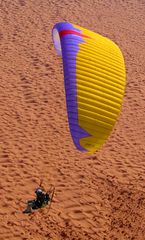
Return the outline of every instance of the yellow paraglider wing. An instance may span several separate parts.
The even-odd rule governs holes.
[[[54,29],[55,36],[57,31],[57,39],[59,35],[59,53],[62,55],[63,61],[65,84],[67,106],[70,130],[74,143],[79,150],[93,152],[99,149],[107,139],[111,132],[119,114],[123,98],[125,87],[125,66],[122,54],[118,46],[113,42],[107,38],[83,28],[69,23],[57,23]],[[58,50],[57,43],[54,35],[54,44]]]

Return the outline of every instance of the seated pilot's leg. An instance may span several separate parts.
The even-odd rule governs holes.
[[[31,213],[32,211],[32,209],[30,205],[28,203],[27,208],[22,212],[25,213]]]
[[[32,206],[32,209],[37,209],[41,207],[41,204],[39,200],[35,200]]]

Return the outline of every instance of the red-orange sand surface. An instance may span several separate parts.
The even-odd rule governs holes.
[[[106,0],[62,0],[0,0],[0,7],[0,240],[66,240],[145,240],[145,235],[145,0],[122,1]],[[127,73],[127,85],[121,113],[117,123],[109,139],[100,151],[90,155],[76,150],[72,142],[68,127],[62,66],[62,60],[57,55],[52,42],[51,31],[55,23],[61,21],[68,21],[99,33],[111,39],[119,45],[124,55]],[[34,191],[37,186],[42,178],[47,189],[52,183],[55,187],[54,199],[50,209],[47,207],[27,216],[21,212],[26,208],[26,201],[35,197]]]

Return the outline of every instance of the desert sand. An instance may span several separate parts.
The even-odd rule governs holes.
[[[145,2],[141,0],[135,0],[129,1],[117,0],[81,0],[59,1],[53,0],[0,0],[0,7],[0,240],[65,240],[145,240],[145,234]],[[127,81],[126,89],[121,113],[113,131],[108,140],[101,150],[93,154],[80,153],[75,147],[69,133],[65,98],[62,61],[57,55],[53,45],[51,33],[54,23],[62,21],[67,21],[89,29],[109,38],[119,45],[125,58]],[[55,192],[51,208],[47,207],[27,216],[21,212],[26,208],[26,201],[35,197],[34,191],[42,178],[44,187],[48,188],[51,184],[55,186]]]

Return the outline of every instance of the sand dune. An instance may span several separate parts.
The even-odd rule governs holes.
[[[140,0],[128,1],[105,0],[101,1],[94,0],[86,1],[72,0],[68,1],[30,0],[15,0],[11,1],[1,0],[0,7],[0,133],[0,240],[46,240],[50,239],[57,240],[65,239],[76,240],[85,240],[89,239],[98,240],[144,240],[145,232],[145,95],[145,50],[144,46],[145,40],[145,2]],[[127,72],[127,85],[121,113],[115,128],[108,141],[100,151],[90,155],[78,152],[73,145],[69,132],[68,127],[63,80],[62,62],[55,52],[51,37],[51,30],[55,23],[62,21],[69,21],[99,33],[111,39],[119,45],[124,55]],[[34,191],[39,183],[41,178],[47,189],[51,184],[55,186],[54,200],[50,209],[45,208],[27,216],[22,213],[26,205],[26,201],[34,197]]]

